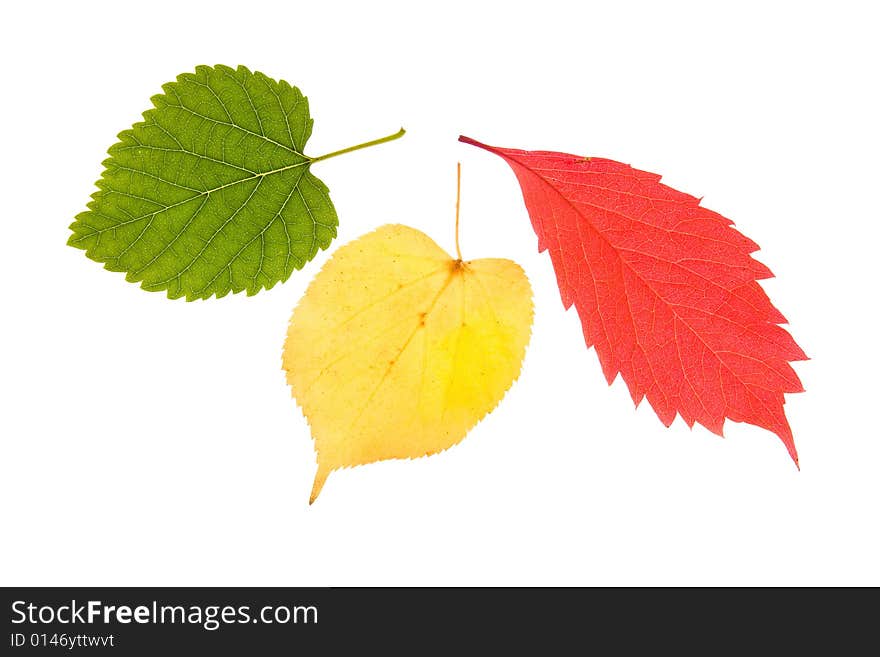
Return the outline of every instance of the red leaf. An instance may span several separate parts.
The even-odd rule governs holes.
[[[660,176],[611,160],[551,152],[514,150],[489,146],[463,136],[459,140],[499,155],[510,165],[518,179],[538,242],[539,251],[549,250],[565,308],[576,304],[587,346],[594,346],[609,385],[620,373],[637,405],[645,396],[665,426],[670,426],[677,412],[690,427],[696,421],[721,436],[725,418],[766,428],[780,437],[797,465],[798,457],[783,407],[785,393],[804,391],[789,361],[807,359],[803,351],[779,324],[787,322],[756,281],[773,276],[769,269],[748,255],[760,247],[731,227],[732,221],[699,205],[700,200],[660,183]]]

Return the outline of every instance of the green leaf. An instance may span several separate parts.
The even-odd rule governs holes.
[[[401,136],[404,132],[312,159],[303,152],[312,129],[307,100],[297,88],[244,67],[200,66],[163,86],[164,94],[152,97],[154,108],[143,113],[144,121],[121,133],[103,164],[105,168],[86,211],[76,216],[68,244],[85,250],[87,256],[113,271],[127,272],[126,278],[150,291],[166,290],[170,298],[202,299],[244,291],[251,295],[286,279],[328,245],[335,236],[338,219],[325,184],[308,170],[313,162]]]

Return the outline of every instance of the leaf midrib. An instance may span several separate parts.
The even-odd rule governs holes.
[[[97,229],[71,241],[76,242],[113,230],[141,221],[149,217],[153,218],[157,215],[201,197],[206,196],[232,186],[262,178],[296,168],[310,165],[312,161],[310,158],[304,161],[267,171],[258,173],[223,184],[211,189],[201,191],[171,205],[163,206],[158,210],[123,221],[107,227]],[[155,200],[129,193],[128,196],[152,203],[159,203]],[[123,192],[111,188],[100,190],[99,195],[115,193],[119,194]],[[161,180],[180,189],[192,189],[169,181]],[[116,218],[93,210],[97,215],[112,219]],[[128,168],[114,164],[109,165],[122,169]],[[138,171],[138,174],[151,175],[145,172]]]

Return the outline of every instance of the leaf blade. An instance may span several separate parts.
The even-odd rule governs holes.
[[[518,375],[530,333],[533,311],[530,285],[520,267],[507,259],[482,259],[462,263],[451,258],[424,233],[404,226],[389,224],[338,249],[310,285],[291,318],[283,354],[283,364],[291,390],[311,426],[319,465],[311,498],[314,502],[331,470],[393,458],[415,458],[439,452],[459,442],[479,420],[494,409]]]
[[[301,152],[313,128],[307,101],[296,88],[243,68],[201,66],[163,86],[164,93],[153,97],[154,108],[144,112],[144,121],[121,133],[112,147],[88,210],[76,216],[68,244],[86,250],[86,254],[110,270],[127,272],[126,279],[152,291],[166,291],[170,298],[201,299],[244,291],[251,295],[287,279],[294,269],[300,268],[335,237],[338,220],[326,186],[308,170],[311,160]]]
[[[461,136],[462,141],[499,155],[515,171],[541,251],[549,251],[565,309],[574,305],[580,317],[587,346],[594,346],[609,385],[620,373],[636,405],[645,397],[666,427],[679,415],[690,427],[696,422],[721,435],[725,418],[755,424],[778,434],[796,465],[799,459],[783,408],[785,393],[802,392],[802,384],[789,363],[807,357],[789,334],[778,325],[786,321],[756,281],[773,276],[769,269],[750,256],[759,245],[732,228],[732,221],[700,205],[700,200],[660,183],[660,176],[611,160],[551,152],[498,148]]]

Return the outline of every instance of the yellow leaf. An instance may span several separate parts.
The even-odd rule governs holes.
[[[530,334],[533,312],[530,284],[519,265],[507,259],[454,260],[423,232],[401,225],[386,225],[338,249],[312,282],[292,315],[282,361],[292,392],[310,423],[319,465],[309,503],[316,499],[328,475],[336,469],[393,458],[413,458],[437,453],[459,442],[468,431],[496,406],[519,373]]]

